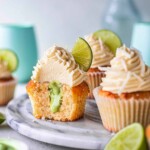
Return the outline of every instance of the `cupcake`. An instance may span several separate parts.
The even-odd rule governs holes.
[[[37,118],[41,119],[42,118],[60,121],[73,121],[83,117],[85,108],[86,98],[88,94],[89,90],[88,84],[86,82],[86,72],[82,70],[76,62],[72,54],[66,51],[63,47],[54,46],[47,51],[42,59],[38,61],[37,65],[35,66],[31,80],[28,84],[26,88],[32,105],[33,111],[33,115]]]
[[[8,67],[8,63],[7,62],[2,60],[1,58],[0,61],[0,105],[5,105],[13,98],[14,94],[15,87],[17,82],[15,78],[12,76],[11,72]]]
[[[145,128],[150,122],[150,117],[149,113],[150,107],[150,68],[144,64],[140,54],[136,49],[130,49],[125,46],[117,49],[116,56],[110,61],[111,67],[106,68],[104,67],[99,69],[105,70],[106,77],[102,78],[102,82],[99,87],[94,89],[94,96],[96,100],[102,120],[104,127],[110,131],[116,132],[120,130],[130,124],[136,122],[141,123]]]
[[[93,92],[92,94],[93,89],[99,86],[101,82],[102,77],[106,76],[105,75],[104,71],[99,69],[99,67],[108,66],[110,65],[110,61],[114,56],[113,52],[109,49],[109,47],[105,44],[104,43],[101,39],[102,38],[96,38],[93,34],[91,35],[90,35],[84,38],[86,39],[86,40],[89,44],[92,50],[93,54],[93,58],[91,67],[88,71],[87,76],[88,74],[88,80],[90,87],[90,93],[88,94],[88,98],[90,99],[94,99]]]

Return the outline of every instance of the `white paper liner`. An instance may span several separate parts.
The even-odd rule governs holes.
[[[93,89],[99,86],[102,81],[102,76],[103,78],[105,74],[103,73],[105,72],[89,72],[87,73],[88,79],[89,80],[87,80],[90,86],[90,93],[88,95],[89,100],[90,99],[94,99],[93,93]]]
[[[97,89],[94,89],[94,94],[98,107],[101,117],[104,127],[110,131],[116,132],[120,130],[128,125],[133,123],[136,122],[141,123],[145,128],[149,123],[150,125],[150,98],[140,99],[136,100],[132,99],[128,100],[112,99],[104,97],[101,97],[98,93],[99,88],[95,88]]]
[[[16,85],[17,81],[18,80],[14,79],[10,81],[0,82],[0,105],[6,105],[14,96],[14,92]]]

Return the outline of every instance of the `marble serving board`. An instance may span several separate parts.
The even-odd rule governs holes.
[[[86,149],[94,149],[103,150],[105,146],[110,139],[113,135],[113,134],[107,131],[102,125],[102,124],[96,104],[94,100],[87,100],[87,101],[84,118],[78,120],[73,122],[61,122],[57,121],[43,120],[35,119],[33,115],[32,114],[32,110],[30,101],[27,95],[22,95],[22,96],[11,101],[8,105],[6,111],[7,121],[8,125],[16,131],[30,138],[47,143],[63,146],[75,148]]]

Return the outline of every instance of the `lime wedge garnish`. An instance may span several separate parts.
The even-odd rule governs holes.
[[[143,127],[139,124],[137,123],[133,123],[135,124],[130,125],[123,129],[119,132],[113,137],[105,148],[105,150],[146,150],[146,144],[144,135],[144,131]]]
[[[89,45],[83,38],[79,37],[76,42],[74,46],[72,52],[73,57],[74,55],[75,60],[79,65],[82,70],[87,71],[88,71],[89,67],[90,68],[92,62],[93,56],[93,54],[90,46]]]
[[[96,31],[93,35],[95,36],[93,37],[100,38],[104,43],[105,44],[106,44],[114,54],[116,53],[116,49],[122,45],[122,41],[121,40],[117,34],[109,30],[105,29],[101,30]]]
[[[16,53],[10,50],[2,49],[0,49],[0,59],[3,61],[7,62],[9,71],[13,72],[14,71],[17,69],[18,65],[18,58],[16,54]]]
[[[0,114],[0,124],[1,124],[5,121],[5,117],[1,112]]]

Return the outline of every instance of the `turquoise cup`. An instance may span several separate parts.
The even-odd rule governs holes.
[[[137,48],[141,53],[145,63],[149,66],[150,66],[150,22],[138,22],[140,23],[136,23],[134,26],[133,30],[131,43],[131,47]]]
[[[13,73],[20,83],[27,82],[29,81],[32,73],[33,67],[36,64],[38,55],[37,52],[37,46],[35,36],[34,27],[31,25],[21,24],[0,24],[0,49],[9,49],[13,51],[17,54],[19,60],[19,64],[17,70]]]

